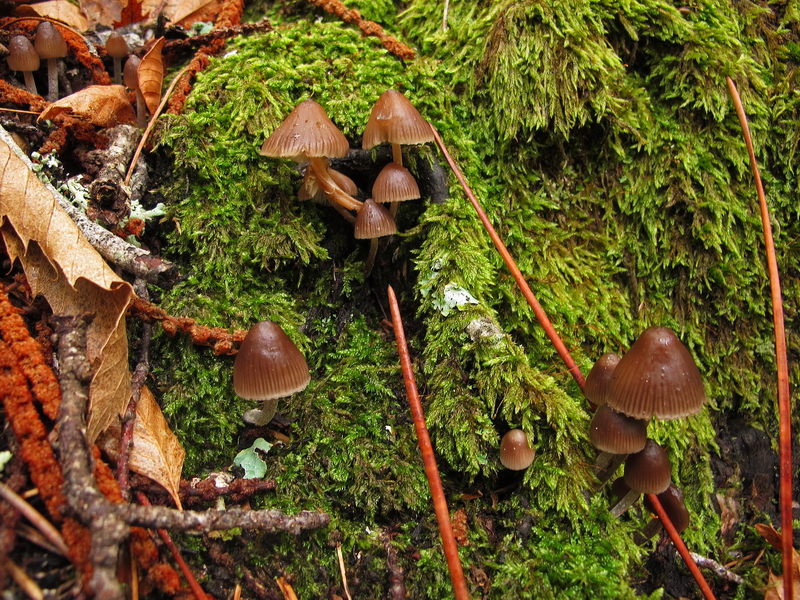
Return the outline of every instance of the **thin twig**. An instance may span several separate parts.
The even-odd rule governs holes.
[[[727,86],[735,107],[747,149],[754,177],[762,223],[770,285],[773,316],[777,373],[777,386],[779,413],[779,453],[780,489],[779,493],[781,514],[782,555],[784,598],[793,598],[793,569],[792,565],[793,543],[792,494],[791,405],[783,306],[780,280],[768,207],[755,155],[746,115],[739,95],[735,85],[730,77],[726,77]]]
[[[456,599],[465,600],[469,598],[467,587],[453,531],[448,508],[437,466],[414,376],[399,307],[394,291],[390,285],[388,289],[388,296],[397,346],[405,385],[424,466],[431,491],[432,498],[443,544],[443,549],[451,577]]]
[[[348,600],[352,600],[347,581],[346,572],[342,550],[342,546],[341,542],[337,542],[336,546],[337,558],[342,579],[344,590]]]
[[[435,140],[465,193],[472,204],[501,257],[507,266],[521,291],[560,357],[575,380],[582,390],[584,385],[584,379],[577,365],[547,316],[545,312],[525,280],[521,272],[488,218],[455,162],[452,158],[435,128],[430,124]]]
[[[63,556],[67,556],[69,551],[59,531],[38,511],[20,496],[4,483],[0,481],[0,496],[8,502],[18,511],[23,515],[46,537],[48,541],[54,545]]]

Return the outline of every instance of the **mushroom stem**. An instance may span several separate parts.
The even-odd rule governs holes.
[[[268,424],[277,412],[278,399],[273,399],[271,400],[265,400],[260,408],[253,409],[245,412],[242,419],[247,423],[256,426],[263,426]]]
[[[614,475],[619,467],[627,457],[627,454],[614,454],[606,452],[601,452],[597,457],[594,464],[595,472],[598,482],[596,485],[596,490],[602,488]]]
[[[47,58],[48,78],[48,94],[47,98],[48,102],[55,102],[58,98],[58,79],[57,58]]]
[[[323,191],[334,204],[338,204],[345,209],[350,210],[357,210],[361,207],[362,203],[345,192],[333,181],[328,172],[326,159],[319,157],[310,157],[310,167],[316,177],[319,184]]]
[[[638,545],[642,545],[651,539],[663,529],[662,522],[657,518],[652,518],[642,529],[641,531],[634,534],[634,542]]]
[[[122,85],[122,63],[120,57],[113,57],[114,81],[115,85]]]
[[[609,510],[613,517],[620,517],[639,497],[641,493],[632,489]]]
[[[137,124],[140,129],[146,128],[148,122],[146,114],[146,105],[145,100],[143,94],[140,89],[137,88],[136,91],[137,115]]]
[[[377,254],[379,238],[374,238],[370,240],[370,248],[369,252],[364,268],[364,272],[365,276],[369,275],[374,265],[375,259]]]
[[[38,91],[36,85],[33,75],[33,72],[29,71],[24,71],[23,73],[26,87],[27,91],[32,94],[38,95]]]
[[[391,145],[392,149],[393,161],[394,162],[401,166],[403,166],[402,152],[400,144],[392,143]]]

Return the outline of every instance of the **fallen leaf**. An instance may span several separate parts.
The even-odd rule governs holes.
[[[158,40],[142,59],[138,69],[139,86],[146,103],[148,110],[151,115],[155,113],[158,107],[161,96],[161,91],[164,72],[165,71],[162,58],[162,50],[166,40],[163,37]]]
[[[770,572],[769,575],[767,589],[765,595],[765,600],[784,600],[783,576],[777,576]],[[782,550],[782,538],[780,533],[772,527],[764,524],[756,524],[755,527],[759,534],[771,545],[778,550]],[[800,600],[800,555],[793,547],[792,552],[792,576],[794,581],[793,588],[793,600]]]
[[[38,3],[30,7],[34,12],[40,16],[59,21],[68,25],[79,31],[88,31],[88,21],[86,15],[76,6],[67,0],[51,0]]]
[[[221,5],[220,0],[168,0],[164,8],[164,14],[173,24],[188,28],[192,26],[195,22],[213,22],[219,12]]]
[[[130,455],[130,469],[151,479],[159,484],[169,492],[178,507],[181,508],[181,503],[178,495],[182,468],[185,456],[185,451],[169,427],[158,404],[149,388],[144,386],[141,391],[134,422],[133,445]],[[118,459],[121,430],[120,420],[116,419],[101,438],[101,447],[114,460]]]
[[[90,388],[90,410],[87,435],[91,442],[126,408],[130,392],[130,379],[124,315],[133,293],[131,286],[114,273],[61,208],[55,197],[56,192],[43,184],[29,168],[30,164],[5,130],[0,128],[0,229],[11,261],[20,260],[34,294],[43,294],[56,314],[78,314],[85,311],[96,315],[88,331],[87,354],[96,370]]]
[[[51,120],[61,113],[68,112],[79,119],[104,128],[108,128],[121,124],[136,124],[136,114],[129,100],[125,87],[120,85],[93,85],[53,102],[38,117],[38,121]]]
[[[122,12],[128,5],[128,0],[79,0],[80,7],[86,16],[89,22],[89,29],[95,29],[97,25],[101,25],[109,27],[113,27],[115,22],[121,21]]]

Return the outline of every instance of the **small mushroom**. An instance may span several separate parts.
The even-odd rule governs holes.
[[[304,356],[279,325],[271,321],[262,321],[252,327],[243,341],[235,359],[233,373],[234,391],[243,399],[263,401],[262,408],[249,411],[244,415],[245,421],[256,426],[267,425],[276,412],[278,398],[289,396],[306,388],[310,380],[310,373]]]
[[[671,466],[665,451],[653,439],[648,439],[644,448],[640,452],[630,455],[625,463],[624,474],[624,479],[631,489],[646,494],[659,494],[667,489],[671,480]]]
[[[47,101],[52,102],[58,101],[58,78],[57,59],[65,57],[68,51],[66,42],[56,26],[48,21],[42,21],[37,27],[36,33],[34,37],[34,47],[40,58],[47,60],[48,76],[48,92]]]
[[[583,392],[585,397],[595,406],[599,406],[606,403],[605,395],[612,375],[621,358],[616,353],[606,353],[599,358],[595,363],[586,378]]]
[[[396,225],[388,210],[371,199],[366,199],[357,213],[354,228],[354,238],[359,239],[370,239],[370,248],[367,260],[364,268],[365,274],[369,274],[372,269],[377,252],[379,238],[396,233]]]
[[[684,501],[683,493],[681,489],[672,482],[664,492],[656,495],[668,517],[678,533],[682,533],[690,525],[690,515]],[[636,543],[640,545],[649,540],[663,528],[662,521],[657,517],[653,517],[635,537]],[[645,508],[651,512],[655,512],[651,502],[649,496],[645,496],[644,503]]]
[[[11,36],[8,47],[10,53],[7,58],[7,62],[10,69],[16,71],[20,71],[23,73],[27,91],[33,94],[38,94],[33,74],[40,67],[40,58],[33,45],[25,36],[19,35]]]
[[[511,470],[523,470],[529,467],[533,462],[535,455],[535,451],[531,448],[527,434],[520,429],[512,429],[503,436],[500,446],[499,455],[500,461],[503,466]]]
[[[396,218],[399,202],[420,198],[420,193],[418,185],[412,174],[404,167],[394,162],[390,162],[381,171],[373,184],[372,193],[374,201],[382,203],[390,203],[390,214]]]
[[[614,454],[629,454],[638,452],[644,448],[647,441],[647,421],[632,418],[615,411],[607,405],[600,405],[595,413],[590,424],[589,431],[590,439],[593,445],[602,452],[608,452]]]
[[[614,410],[638,419],[649,419],[654,416],[665,420],[681,418],[699,412],[706,400],[702,378],[691,355],[672,330],[665,327],[651,327],[641,334],[625,355],[621,358],[610,379],[605,400]]]
[[[298,192],[298,199],[302,201],[311,200],[322,205],[331,205],[331,203],[317,181],[316,177],[312,169],[308,168],[305,173],[302,186]],[[353,180],[344,174],[329,167],[327,172],[336,185],[347,194],[354,197],[358,192],[358,188]]]
[[[134,91],[136,95],[137,115],[137,124],[139,128],[143,128],[147,125],[146,108],[146,102],[139,86],[138,72],[138,68],[141,62],[139,57],[132,54],[125,63],[123,71],[123,79],[126,87]]]
[[[399,165],[403,166],[401,144],[420,144],[433,141],[434,137],[430,126],[413,105],[403,94],[398,91],[389,89],[381,95],[373,107],[363,134],[362,147],[367,150],[383,142],[388,142],[392,145],[393,161]]]
[[[116,85],[122,85],[122,59],[128,56],[129,50],[128,45],[124,37],[117,32],[112,32],[107,39],[105,48],[107,55],[113,59],[114,81]]]

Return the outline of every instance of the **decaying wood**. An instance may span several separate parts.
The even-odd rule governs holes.
[[[108,149],[92,151],[92,160],[102,166],[99,174],[89,187],[90,199],[87,215],[92,220],[102,219],[110,226],[115,226],[131,214],[131,188],[123,183],[130,161],[135,151],[142,132],[135,126],[123,124],[115,127],[107,132],[110,142]]]

